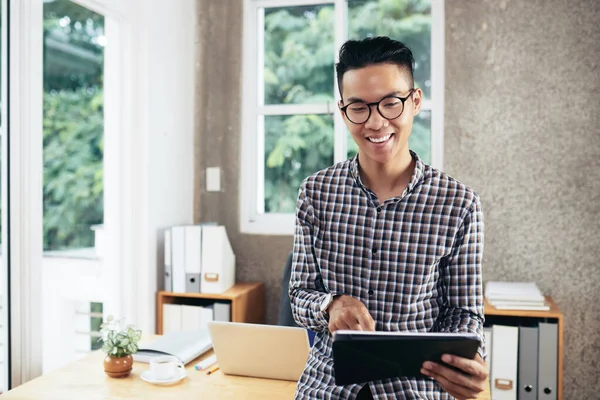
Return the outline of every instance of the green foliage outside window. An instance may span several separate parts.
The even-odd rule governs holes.
[[[334,98],[334,37],[335,15],[333,5],[281,7],[265,10],[264,104],[315,104],[329,102],[337,103],[338,97]],[[265,116],[265,179],[264,184],[265,212],[293,212],[299,184],[307,176],[332,164],[334,143],[332,115]],[[415,57],[415,84],[422,89],[426,98],[430,98],[430,76],[431,0],[349,0],[348,16],[349,20],[348,33],[351,39],[383,35],[402,41],[410,47]],[[426,162],[430,162],[430,123],[429,112],[424,112],[414,120],[413,130],[409,144]],[[354,156],[358,148],[348,134],[348,157]]]
[[[93,246],[94,235],[89,226],[103,222],[103,92],[92,88],[83,88],[76,90],[68,90],[44,92],[43,142],[44,146],[44,249],[82,248]]]
[[[94,234],[90,228],[94,225],[103,223],[103,142],[104,130],[103,103],[103,47],[99,41],[104,36],[104,17],[71,1],[65,0],[45,1],[44,8],[44,50],[43,141],[43,250],[57,250],[90,247],[94,245]]]

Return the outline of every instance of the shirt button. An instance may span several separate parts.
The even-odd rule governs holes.
[[[369,289],[368,291],[368,295],[371,296],[373,296],[374,292],[372,289]]]
[[[372,248],[372,253],[375,254],[377,253],[378,249],[375,247]]]
[[[376,209],[377,213],[380,213],[382,210],[381,206],[378,206]]]

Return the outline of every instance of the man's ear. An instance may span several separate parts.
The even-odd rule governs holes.
[[[420,88],[416,88],[413,92],[411,98],[412,96],[414,106],[413,115],[417,115],[420,111],[421,106],[422,102],[422,98],[423,94],[421,89]]]
[[[345,116],[345,115],[341,108],[344,106],[343,102],[344,101],[340,100],[338,102],[338,109],[343,119]]]

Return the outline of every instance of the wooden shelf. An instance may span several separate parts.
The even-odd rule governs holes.
[[[259,282],[248,282],[246,283],[237,283],[225,292],[220,294],[192,293],[178,293],[162,291],[157,293],[157,307],[156,330],[158,334],[162,334],[163,316],[163,304],[209,305],[215,302],[227,302],[231,303],[231,321],[236,322],[264,323],[265,317],[265,291],[264,284]]]
[[[555,319],[557,322],[558,335],[557,364],[557,400],[563,400],[563,364],[564,342],[564,334],[563,315],[558,306],[550,296],[545,296],[546,303],[550,306],[550,310],[546,311],[536,310],[499,310],[494,307],[484,297],[484,313],[486,318],[486,322],[495,321],[501,324],[503,319],[513,319],[524,318],[539,319],[543,320],[548,319]]]

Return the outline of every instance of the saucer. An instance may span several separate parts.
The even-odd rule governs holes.
[[[177,374],[167,379],[156,379],[150,370],[147,370],[141,373],[141,379],[147,382],[154,384],[163,385],[167,385],[175,383],[183,379],[187,376],[185,369],[179,368]]]

